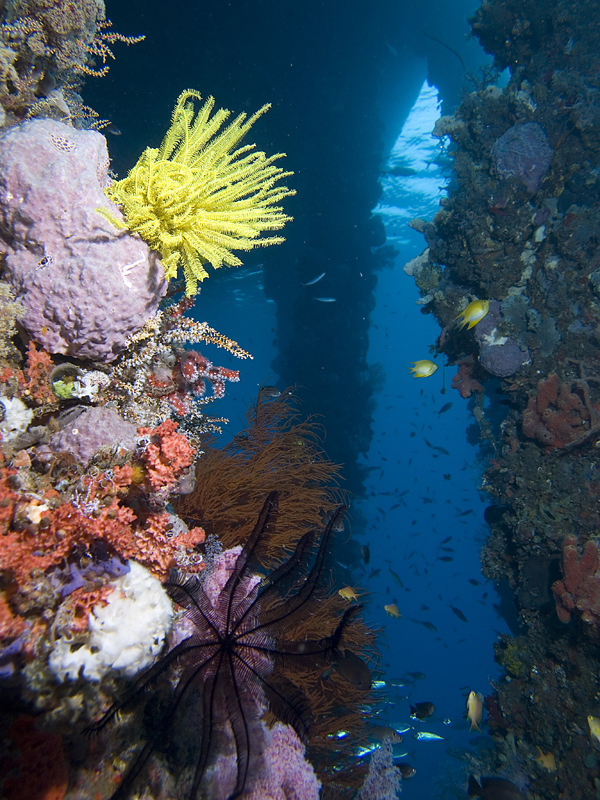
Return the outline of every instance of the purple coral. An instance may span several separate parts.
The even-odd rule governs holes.
[[[529,350],[521,349],[515,340],[508,336],[504,336],[499,333],[496,326],[502,319],[499,301],[491,300],[488,313],[475,327],[475,337],[480,345],[480,363],[488,373],[497,377],[504,378],[516,373],[523,364],[527,363],[530,359]]]
[[[501,179],[515,178],[523,183],[531,193],[537,192],[540,187],[550,165],[553,152],[547,137],[540,125],[535,122],[513,125],[500,137],[496,141],[492,147],[491,153],[495,170]]]
[[[321,786],[312,766],[304,757],[305,747],[291,726],[277,722],[270,733],[270,743],[265,752],[265,775],[261,775],[257,786],[250,792],[244,793],[243,800],[318,800]]]
[[[485,370],[492,375],[501,378],[509,377],[518,371],[523,364],[527,363],[530,359],[529,354],[527,350],[523,351],[513,339],[506,337],[505,343],[488,346],[482,346],[480,353],[480,361]]]
[[[121,220],[120,210],[103,194],[107,185],[109,160],[105,138],[97,131],[77,130],[52,119],[29,121],[10,129],[0,137],[0,252],[6,256],[6,276],[18,294],[24,309],[22,323],[33,338],[51,352],[110,362],[125,347],[127,338],[138,330],[155,311],[166,287],[163,267],[156,254],[138,237],[118,228],[98,211],[100,207]]]
[[[401,790],[401,774],[399,769],[394,766],[392,745],[389,739],[385,739],[379,748],[372,753],[370,760],[368,773],[362,788],[357,796],[357,800],[396,800],[398,794]]]
[[[50,577],[53,583],[57,585],[63,584],[60,590],[61,598],[65,598],[78,589],[86,586],[87,582],[106,575],[116,578],[121,577],[131,571],[128,563],[124,562],[117,556],[109,556],[103,553],[105,557],[92,561],[82,568],[73,562],[62,568],[57,568]]]
[[[50,440],[50,444],[53,450],[71,452],[80,463],[87,465],[96,452],[102,448],[118,448],[123,451],[131,451],[135,449],[137,444],[137,430],[135,425],[123,419],[117,411],[109,407],[94,407],[83,412],[73,421],[69,422],[64,428],[53,435]]]

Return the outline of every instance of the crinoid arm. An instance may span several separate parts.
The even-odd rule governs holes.
[[[131,795],[134,783],[166,734],[189,709],[189,699],[198,697],[200,722],[196,728],[197,754],[185,795],[191,800],[212,800],[225,795],[232,800],[253,787],[254,780],[264,773],[265,727],[261,719],[267,709],[294,729],[303,742],[307,742],[311,719],[310,701],[304,690],[286,675],[288,667],[300,664],[302,668],[317,672],[319,663],[332,663],[338,652],[343,635],[359,609],[357,605],[345,610],[331,634],[321,638],[302,637],[298,642],[285,635],[314,611],[324,593],[321,580],[332,532],[343,508],[335,513],[324,530],[311,530],[300,538],[291,556],[261,581],[250,567],[259,560],[261,541],[275,532],[279,501],[277,492],[268,494],[251,533],[234,561],[225,562],[227,571],[216,590],[197,576],[185,577],[173,572],[164,587],[173,601],[185,609],[194,632],[133,683],[128,692],[90,729],[100,730],[127,708],[135,706],[151,683],[176,665],[178,682],[158,723],[134,758],[112,800],[123,800]],[[228,756],[235,753],[235,768]]]
[[[271,106],[265,105],[249,117],[243,112],[223,128],[231,112],[218,109],[211,118],[215,100],[210,96],[196,113],[194,105],[202,100],[198,91],[188,90],[181,94],[173,112],[171,126],[159,149],[147,148],[126,178],[114,182],[106,191],[107,195],[122,207],[128,228],[146,240],[161,256],[167,280],[176,277],[179,267],[183,269],[188,297],[196,293],[198,284],[208,276],[205,267],[237,266],[242,263],[233,250],[247,251],[284,242],[281,236],[262,236],[266,232],[279,230],[291,219],[278,203],[296,192],[276,183],[292,174],[273,163],[286,154],[278,153],[270,157],[250,145],[239,145],[252,126]]]
[[[264,629],[275,627],[279,622],[290,620],[291,615],[301,611],[307,604],[311,605],[317,600],[316,591],[324,570],[325,560],[333,531],[345,509],[341,505],[331,517],[320,538],[314,562],[306,578],[302,582],[299,589],[284,602],[274,604],[261,617],[260,627]],[[302,538],[290,560],[272,573],[271,579],[266,581],[264,589],[260,596],[263,605],[275,595],[279,594],[284,583],[297,573],[295,577],[300,578],[305,574],[307,568],[306,563],[306,556],[310,554],[312,544],[318,535],[318,531],[311,531]],[[307,536],[307,541],[302,543]],[[285,568],[289,563],[289,569]]]
[[[192,643],[193,637],[189,637],[170,651],[156,664],[136,680],[121,700],[117,701],[99,720],[86,728],[84,734],[92,735],[99,732],[110,723],[118,720],[122,712],[135,707],[151,684],[181,658],[189,655],[191,651],[195,651],[195,657],[202,662],[197,669],[202,670],[214,657],[213,652],[205,652],[204,657],[199,657],[199,651],[210,649],[210,644]],[[171,725],[192,682],[197,676],[196,672],[190,680],[178,684],[167,710],[155,732],[151,735],[134,758],[116,791],[111,796],[110,800],[124,800],[129,797],[133,786],[157,746],[159,741]]]

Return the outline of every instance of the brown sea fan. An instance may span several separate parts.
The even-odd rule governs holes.
[[[310,722],[310,704],[304,692],[285,675],[284,667],[300,662],[316,668],[333,662],[345,631],[361,607],[354,606],[345,610],[331,634],[325,637],[288,640],[284,635],[297,621],[316,613],[321,593],[325,559],[333,530],[344,508],[339,508],[322,531],[312,530],[303,535],[291,556],[261,581],[250,571],[261,537],[276,524],[278,494],[272,491],[267,498],[250,537],[230,566],[228,578],[218,594],[212,595],[206,579],[173,577],[165,586],[172,599],[185,609],[192,633],[135,682],[122,701],[115,704],[91,730],[101,729],[127,707],[137,703],[148,686],[169,669],[178,667],[178,683],[158,723],[137,755],[111,800],[129,797],[133,784],[161,740],[181,713],[185,714],[187,701],[194,696],[200,697],[201,726],[198,735],[199,744],[194,775],[188,792],[189,798],[236,798],[250,786],[252,778],[261,772],[263,743],[260,721],[267,704],[272,714],[293,727],[300,738],[307,742]],[[219,756],[235,753],[235,775],[221,774],[216,766]]]

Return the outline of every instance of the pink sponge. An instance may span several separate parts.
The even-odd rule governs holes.
[[[109,362],[124,348],[128,336],[138,331],[155,310],[166,289],[163,267],[157,255],[137,236],[116,227],[96,210],[102,207],[121,220],[120,210],[102,193],[109,182],[108,173],[109,161],[105,137],[95,131],[78,130],[52,120],[31,120],[6,131],[0,138],[0,252],[6,256],[6,274],[22,301],[25,311],[22,323],[30,335],[50,352]]]
[[[294,730],[290,726],[277,722],[271,732],[271,741],[265,752],[266,771],[264,776],[259,777],[258,785],[242,795],[242,800],[318,800],[321,786],[312,766],[304,757],[305,748]]]

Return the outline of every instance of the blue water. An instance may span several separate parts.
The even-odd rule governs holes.
[[[380,363],[386,376],[384,387],[375,395],[374,434],[371,448],[360,461],[370,470],[364,499],[356,498],[350,508],[358,543],[370,546],[370,563],[361,569],[344,570],[342,557],[335,569],[336,586],[349,585],[364,592],[367,621],[384,630],[381,642],[384,672],[375,677],[389,681],[417,671],[426,676],[402,688],[388,687],[379,694],[397,699],[376,720],[393,727],[413,726],[394,751],[416,766],[417,776],[403,783],[404,797],[419,799],[436,796],[432,784],[449,749],[475,745],[466,720],[466,696],[471,689],[486,695],[498,673],[493,657],[493,644],[499,633],[509,630],[492,606],[499,601],[493,587],[481,575],[479,551],[487,535],[483,512],[489,500],[480,486],[482,466],[477,460],[478,450],[467,441],[467,428],[475,423],[467,401],[449,386],[456,368],[439,369],[430,379],[415,379],[409,372],[410,361],[432,357],[428,349],[440,332],[432,317],[420,313],[419,294],[412,279],[403,272],[404,264],[424,250],[424,239],[406,224],[415,216],[433,217],[448,180],[440,167],[430,162],[440,153],[440,143],[429,134],[439,113],[438,91],[425,82],[390,156],[389,167],[401,162],[416,170],[413,176],[384,178],[385,191],[375,211],[384,216],[388,239],[399,251],[394,268],[379,272],[369,334],[368,363]],[[242,271],[220,274],[218,280],[205,280],[197,308],[210,309],[209,324],[235,339],[255,356],[252,361],[238,362],[227,353],[210,348],[215,363],[241,370],[241,384],[228,384],[226,398],[214,408],[231,419],[222,436],[226,442],[244,425],[245,410],[263,381],[284,388],[270,365],[275,355],[276,318],[274,304],[264,296],[261,262],[258,257]],[[438,709],[432,718],[419,722],[410,719],[410,703],[431,700]],[[444,736],[444,741],[417,742],[413,737],[418,730]],[[396,603],[403,618],[394,620],[384,612],[383,605]],[[467,623],[456,617],[451,605],[464,613]],[[404,588],[398,586],[389,570],[400,576]],[[433,624],[438,631],[427,630],[422,621]],[[450,410],[439,412],[446,403],[452,403]],[[455,552],[439,550],[441,543]],[[454,559],[449,562],[439,560],[440,555]],[[381,573],[370,579],[372,569]],[[362,532],[361,515],[367,520]]]
[[[426,677],[391,693],[410,695],[388,711],[387,724],[415,726],[396,749],[417,767],[417,776],[402,785],[405,798],[434,798],[433,781],[450,748],[467,746],[471,738],[465,720],[465,697],[470,688],[487,695],[497,674],[492,644],[506,625],[493,608],[498,596],[480,574],[479,551],[487,533],[482,514],[487,503],[476,449],[467,442],[467,428],[475,423],[467,402],[449,387],[454,369],[439,369],[432,378],[417,380],[408,374],[409,362],[428,357],[440,330],[431,317],[421,314],[418,291],[402,267],[425,248],[425,239],[407,226],[417,215],[431,220],[450,177],[440,143],[429,135],[439,113],[450,113],[470,86],[454,53],[427,35],[435,36],[459,51],[472,71],[487,60],[474,40],[468,40],[467,16],[476,8],[476,2],[383,3],[313,3],[287,7],[285,19],[270,2],[202,8],[186,1],[179,6],[177,19],[159,17],[159,6],[137,2],[109,10],[117,31],[148,34],[147,42],[129,49],[85,98],[124,132],[110,144],[114,170],[121,176],[147,145],[156,146],[163,136],[176,95],[189,85],[216,96],[217,105],[248,112],[269,101],[275,105],[257,128],[258,147],[271,152],[286,149],[298,194],[289,204],[296,219],[286,230],[286,245],[243,255],[244,270],[220,270],[203,283],[195,314],[252,353],[255,359],[241,362],[214,347],[201,348],[218,365],[240,370],[241,383],[227,385],[226,399],[208,410],[230,418],[222,437],[223,444],[244,426],[246,409],[263,383],[285,386],[274,365],[286,346],[287,372],[296,382],[293,357],[300,361],[304,340],[290,342],[283,307],[292,311],[307,259],[314,277],[326,268],[327,279],[311,288],[316,296],[341,294],[336,306],[307,305],[305,328],[318,342],[324,320],[335,317],[334,332],[346,322],[341,301],[346,264],[354,270],[371,246],[357,230],[371,211],[383,220],[387,241],[399,250],[392,269],[377,271],[372,310],[357,320],[355,307],[348,308],[350,324],[364,323],[368,337],[367,364],[380,364],[387,379],[373,394],[372,441],[358,461],[369,469],[364,496],[353,499],[350,522],[357,544],[370,546],[371,562],[364,568],[336,566],[337,586],[348,584],[364,591],[367,621],[382,628],[383,680],[421,671]],[[352,408],[353,397],[343,382],[325,396],[304,387],[299,391],[310,411],[326,414],[324,424],[333,426],[336,407]],[[437,708],[434,718],[418,724],[409,720],[409,701],[433,700]],[[416,170],[411,176],[379,178],[385,192],[379,199],[373,186],[386,165]],[[416,729],[443,735],[444,741],[418,742],[412,738]],[[391,619],[382,608],[395,602],[403,618]],[[450,604],[465,613],[467,624],[454,615]],[[402,578],[403,589],[394,582],[390,568]],[[340,444],[331,432],[325,448]]]
[[[448,748],[466,747],[471,739],[465,718],[465,695],[472,689],[485,695],[491,691],[490,680],[497,676],[492,645],[499,632],[508,629],[493,607],[497,595],[481,576],[479,550],[486,534],[483,512],[488,500],[481,489],[481,465],[476,462],[477,450],[467,442],[467,427],[475,423],[467,404],[449,384],[456,368],[447,368],[444,380],[442,361],[432,377],[416,380],[408,371],[409,362],[431,357],[428,347],[439,336],[439,326],[415,304],[421,295],[401,267],[424,250],[423,238],[407,226],[408,220],[420,216],[429,220],[437,209],[447,180],[432,160],[440,151],[440,142],[429,135],[439,111],[436,90],[425,83],[389,159],[392,166],[400,161],[416,170],[413,176],[385,179],[385,192],[378,209],[385,212],[388,235],[400,252],[394,269],[380,274],[370,333],[369,361],[381,361],[387,377],[375,414],[374,441],[365,463],[383,466],[368,484],[369,497],[360,507],[370,521],[367,537],[371,548],[371,567],[382,567],[380,575],[366,583],[373,596],[369,611],[374,623],[384,626],[387,648],[383,655],[388,678],[420,671],[427,676],[402,690],[411,696],[388,717],[391,725],[406,723],[408,702],[431,700],[437,709],[433,718],[412,724],[415,729],[443,735],[445,741],[415,742],[407,732],[403,744],[418,774],[402,785],[406,798],[433,797],[432,783]],[[403,619],[390,619],[382,608],[391,601],[397,604]],[[405,618],[433,623],[437,632]],[[389,570],[401,576],[405,588],[399,588]],[[464,613],[467,623],[456,617],[451,605]],[[407,491],[397,509],[397,494]],[[446,403],[453,403],[447,411],[440,412]],[[455,552],[440,550],[440,546],[452,548]],[[469,579],[480,581],[480,585],[469,584]],[[440,556],[455,559],[445,563]]]

